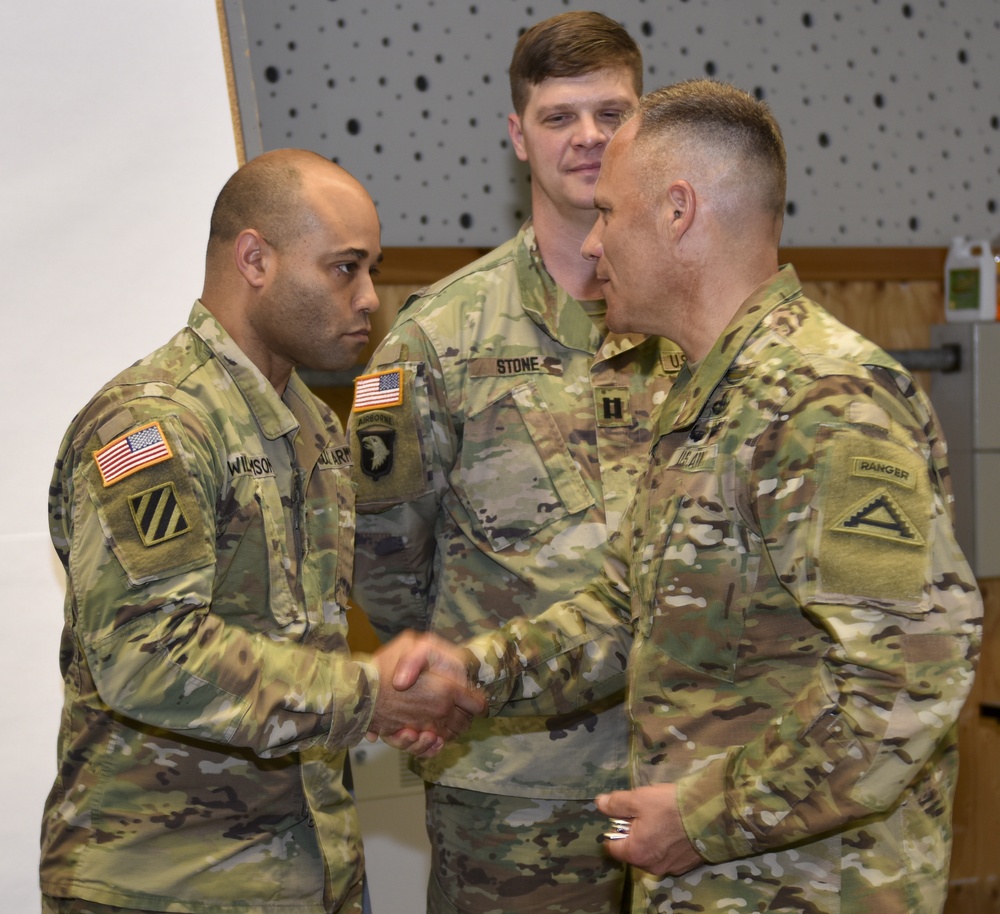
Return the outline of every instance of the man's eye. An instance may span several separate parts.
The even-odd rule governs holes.
[[[350,262],[344,263],[337,264],[335,268],[339,271],[347,275],[352,275],[358,270],[358,264],[354,262]]]

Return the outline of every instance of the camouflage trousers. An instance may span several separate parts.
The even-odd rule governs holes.
[[[428,784],[426,815],[432,855],[427,897],[427,914],[592,914],[618,914],[629,909],[623,897],[627,878],[624,866],[603,853],[599,837],[607,826],[607,820],[590,801],[501,796]]]
[[[154,912],[132,908],[125,908],[96,903],[74,898],[59,898],[42,894],[41,914],[166,914],[166,912]],[[353,888],[341,906],[336,909],[332,909],[326,914],[362,914],[362,885],[360,884]],[[230,910],[247,909],[245,904],[235,900]],[[183,912],[189,909],[185,906],[171,906],[170,911]]]

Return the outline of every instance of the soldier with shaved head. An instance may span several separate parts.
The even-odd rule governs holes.
[[[49,500],[51,538],[68,575],[60,661],[65,683],[58,774],[44,810],[41,884],[45,914],[112,914],[116,912],[191,912],[195,914],[327,914],[362,910],[363,859],[354,804],[341,779],[347,748],[371,732],[417,731],[413,751],[430,753],[465,728],[479,705],[459,681],[433,675],[404,693],[390,683],[397,643],[376,656],[352,658],[346,643],[346,606],[352,573],[354,513],[350,452],[338,419],[300,381],[294,368],[342,369],[354,364],[369,335],[369,313],[379,307],[372,280],[381,257],[379,220],[369,194],[344,170],[314,153],[281,149],[250,161],[225,184],[212,215],[203,292],[177,336],[106,384],[74,418],[58,455]]]
[[[567,710],[614,687],[613,671],[627,667],[632,789],[598,796],[598,808],[609,817],[607,852],[634,867],[634,912],[794,911],[815,914],[940,914],[946,895],[958,747],[956,721],[974,678],[983,607],[973,574],[955,540],[947,449],[931,404],[903,366],[806,297],[792,265],[778,266],[786,167],[781,131],[767,105],[735,87],[698,79],[649,93],[609,143],[594,195],[599,218],[584,245],[608,301],[607,324],[615,331],[668,335],[688,356],[655,424],[648,465],[600,578],[545,613],[474,641],[471,665],[493,694],[493,710]]]

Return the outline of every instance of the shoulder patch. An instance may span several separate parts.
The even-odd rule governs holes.
[[[894,484],[909,489],[914,489],[915,483],[912,471],[899,464],[875,457],[853,457],[851,463],[853,476],[871,478]]]
[[[142,426],[111,442],[112,447],[139,433],[154,443],[147,445],[150,450],[159,449],[158,440],[162,440],[165,450],[160,457],[141,458],[143,472],[124,472],[109,485],[97,459],[79,463],[91,506],[99,515],[104,548],[114,553],[128,586],[136,587],[195,569],[210,566],[216,561],[213,480],[207,476],[198,484],[185,448],[185,434],[177,416],[163,415],[153,421],[141,420]],[[74,510],[91,510],[82,499]],[[135,452],[142,455],[144,448]]]
[[[409,409],[391,410],[372,409],[365,412],[352,414],[349,430],[355,462],[354,479],[357,485],[356,504],[361,508],[373,505],[397,504],[417,498],[427,490],[427,477],[424,470],[425,462],[421,433],[418,428],[417,395],[413,394]]]
[[[840,532],[859,534],[876,537],[904,545],[924,546],[924,540],[917,528],[909,519],[903,510],[887,491],[882,490],[857,503],[832,528]]]
[[[931,552],[928,547],[935,518],[935,496],[922,454],[888,437],[879,438],[860,426],[820,426],[812,440],[819,476],[813,497],[817,506],[818,537],[810,533],[804,546],[808,574],[807,599],[838,603],[846,599],[883,601],[900,612],[924,612],[929,605],[927,595],[932,587]],[[785,509],[790,512],[798,506],[789,504]]]
[[[396,368],[358,377],[355,382],[355,391],[353,405],[353,410],[357,412],[373,409],[403,405],[403,368]]]
[[[358,429],[358,438],[361,449],[360,465],[364,474],[373,480],[377,480],[389,474],[393,468],[396,430],[389,428],[369,427],[363,430]]]
[[[173,457],[173,453],[164,435],[159,422],[153,421],[115,439],[98,450],[93,455],[103,483],[107,487],[145,468],[168,460]]]
[[[167,482],[153,488],[129,496],[129,507],[141,541],[147,548],[186,533],[191,529],[188,521],[185,517],[172,482]]]

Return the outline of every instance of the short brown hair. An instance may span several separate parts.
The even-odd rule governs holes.
[[[530,89],[548,78],[578,76],[609,68],[630,70],[637,97],[642,94],[643,68],[641,50],[621,24],[600,13],[589,11],[572,11],[557,15],[536,24],[522,33],[516,45],[509,69],[512,101],[515,110],[519,115],[524,113]]]
[[[681,144],[699,144],[740,161],[747,189],[752,191],[762,207],[772,212],[779,221],[784,215],[786,187],[786,153],[780,128],[769,106],[764,102],[730,84],[707,79],[693,79],[650,91],[627,117],[637,122],[634,143],[647,147],[651,141],[679,135]]]

